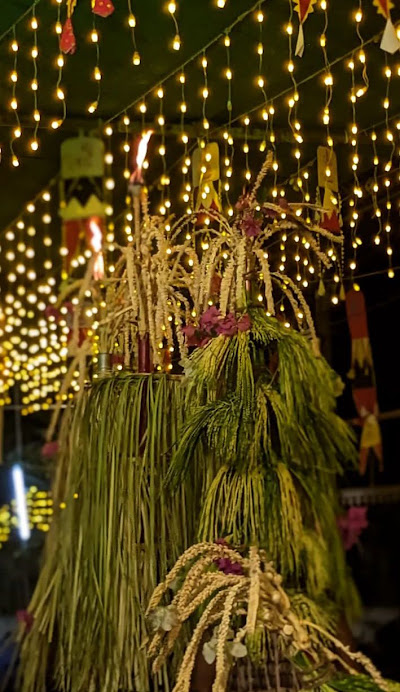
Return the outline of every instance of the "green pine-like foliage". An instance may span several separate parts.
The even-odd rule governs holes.
[[[358,605],[357,595],[347,571],[342,543],[336,525],[337,512],[336,476],[355,463],[356,451],[352,431],[335,412],[335,375],[323,358],[316,357],[308,340],[296,331],[287,328],[274,318],[266,316],[263,309],[250,310],[251,329],[231,337],[220,336],[211,340],[205,347],[196,349],[186,364],[185,421],[169,474],[169,484],[177,489],[187,476],[199,473],[205,477],[198,540],[214,541],[218,538],[227,538],[235,545],[257,544],[265,548],[287,585],[322,603],[332,601],[350,614]]]

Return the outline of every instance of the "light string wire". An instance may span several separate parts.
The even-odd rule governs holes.
[[[159,80],[145,91],[144,93],[125,106],[119,111],[107,119],[104,124],[106,125],[117,119],[127,111],[136,106],[148,96],[154,92],[158,85],[160,86],[176,75],[181,72],[190,64],[200,57],[211,47],[227,34],[230,34],[232,30],[248,16],[252,14],[258,8],[260,4],[264,4],[268,0],[257,0],[257,2],[250,8],[237,17],[231,24],[220,32],[206,44],[197,51],[179,66],[175,68],[163,78]]]
[[[28,15],[32,13],[32,11],[35,7],[35,6],[39,4],[40,0],[35,0],[17,19],[14,23],[3,32],[0,36],[0,43],[11,33],[13,32],[19,23],[25,19]]]

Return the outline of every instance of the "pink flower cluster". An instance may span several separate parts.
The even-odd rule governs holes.
[[[221,335],[230,337],[235,335],[240,331],[244,332],[249,330],[251,325],[249,314],[245,314],[237,318],[232,312],[222,318],[220,311],[215,306],[211,306],[201,317],[197,326],[192,324],[185,326],[182,330],[186,338],[186,342],[188,346],[205,346],[211,339]]]
[[[219,568],[217,569],[227,575],[231,574],[235,575],[239,575],[243,574],[243,569],[240,563],[233,562],[228,558],[222,558],[215,560],[215,565]],[[227,543],[224,539],[218,539],[214,542],[217,544],[229,547]]]
[[[356,544],[364,529],[368,528],[367,511],[367,507],[350,507],[346,514],[338,518],[337,522],[342,538],[345,550],[348,551]]]

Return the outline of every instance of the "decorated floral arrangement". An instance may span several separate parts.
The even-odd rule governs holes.
[[[153,673],[159,671],[183,633],[185,623],[190,622],[191,636],[178,671],[174,692],[189,692],[193,670],[198,656],[202,655],[209,664],[215,663],[215,677],[212,692],[225,692],[240,660],[245,657],[258,667],[271,659],[274,663],[275,674],[271,687],[280,690],[280,669],[282,661],[289,662],[292,671],[293,687],[299,689],[317,688],[334,680],[344,673],[355,676],[355,685],[361,669],[370,676],[372,685],[382,690],[388,690],[388,685],[367,657],[360,653],[355,653],[345,646],[323,624],[324,616],[316,611],[304,617],[304,601],[289,597],[282,585],[282,577],[276,572],[265,551],[253,546],[242,552],[231,549],[223,540],[216,543],[202,543],[189,548],[154,592],[148,608],[148,614],[154,633],[148,647],[148,655],[153,658]],[[169,606],[161,606],[162,600],[169,597],[173,593]]]

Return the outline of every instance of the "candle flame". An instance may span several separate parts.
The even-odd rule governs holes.
[[[139,185],[143,184],[142,170],[143,164],[145,160],[147,152],[148,144],[153,132],[152,130],[148,130],[143,132],[138,143],[137,149],[137,153],[135,163],[135,168],[130,178],[130,183],[134,185]]]
[[[104,260],[102,252],[102,232],[100,227],[96,220],[92,218],[89,223],[89,227],[91,232],[90,243],[92,249],[95,255],[95,260],[93,270],[94,277],[96,280],[104,278]]]
[[[141,170],[146,157],[148,145],[150,139],[153,133],[152,129],[147,131],[143,132],[138,147],[136,161],[137,169]]]

